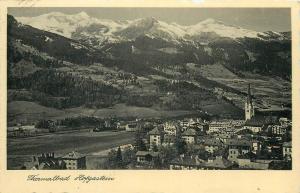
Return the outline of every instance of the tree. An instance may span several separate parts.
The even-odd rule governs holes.
[[[116,162],[115,164],[116,158],[115,160],[116,156],[116,153],[118,153],[114,150],[111,150],[108,154],[107,158],[104,162],[102,166],[100,165],[99,164],[98,169],[116,169]]]
[[[177,142],[175,143],[178,154],[185,154],[187,151],[187,146],[186,142],[182,140],[177,140],[179,141],[175,141]]]
[[[177,151],[175,146],[173,145],[170,145],[166,146],[162,146],[160,149],[160,155],[162,162],[163,167],[168,167],[170,162],[177,157]]]
[[[122,169],[124,166],[122,155],[121,149],[120,146],[117,150],[117,151],[113,149],[109,152],[107,158],[103,164],[103,168],[106,169]],[[101,166],[97,166],[100,168],[101,168]]]
[[[121,148],[119,147],[116,154],[116,164],[117,168],[122,168],[124,166],[123,161]]]
[[[138,152],[139,151],[147,151],[147,148],[143,140],[142,139],[142,133],[139,131],[137,131],[135,135],[135,146]]]
[[[199,150],[198,152],[198,149],[196,149],[194,144],[187,144],[186,149],[187,156],[188,155],[193,155],[198,154]]]
[[[153,150],[154,152],[158,152],[158,148],[156,144],[153,144]]]
[[[123,163],[127,165],[128,164],[134,164],[136,160],[135,151],[132,149],[128,148],[124,150],[122,154],[123,162]]]
[[[162,167],[162,163],[160,157],[157,157],[153,158],[153,168],[156,169],[161,169]]]

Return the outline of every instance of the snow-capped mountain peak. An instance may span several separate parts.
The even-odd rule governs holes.
[[[59,12],[52,12],[50,13],[49,13],[34,17],[16,17],[16,19],[20,22],[24,24],[30,25],[37,28],[59,34],[64,36],[70,38],[72,34],[76,29],[77,27],[82,26],[88,25],[93,22],[94,22],[86,13],[82,12],[77,14],[71,15],[66,14]]]
[[[242,28],[238,26],[227,25],[220,21],[210,18],[193,25],[188,26],[180,25],[176,23],[169,23],[158,20],[153,17],[142,18],[133,20],[119,21],[115,21],[107,19],[100,19],[89,16],[86,12],[81,12],[71,15],[57,12],[50,13],[34,17],[19,17],[15,18],[20,22],[47,31],[59,34],[69,38],[79,39],[83,39],[87,40],[92,38],[100,43],[103,41],[116,41],[131,40],[143,35],[154,38],[159,38],[174,42],[177,42],[183,40],[189,40],[196,41],[220,37],[239,38],[247,37],[254,38],[268,37],[270,34],[255,31]],[[272,37],[274,37],[276,33],[272,33]]]
[[[85,12],[81,11],[83,12],[81,12],[75,15],[82,17],[83,18],[89,18],[89,15]]]

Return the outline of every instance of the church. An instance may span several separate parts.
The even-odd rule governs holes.
[[[251,93],[250,82],[248,85],[248,93],[247,98],[245,104],[245,120],[247,120],[245,121],[250,120],[253,116],[254,118],[255,112],[252,99]]]
[[[251,87],[249,82],[248,87],[248,92],[247,97],[245,103],[245,124],[243,128],[249,130],[254,133],[258,133],[260,132],[266,127],[271,124],[278,124],[278,117],[274,116],[264,115],[259,115],[259,113],[255,111],[255,108],[253,103],[253,99],[251,93]]]

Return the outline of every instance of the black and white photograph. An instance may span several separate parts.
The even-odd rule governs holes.
[[[292,170],[292,47],[291,8],[183,8],[98,7],[9,7],[7,13],[7,170]]]

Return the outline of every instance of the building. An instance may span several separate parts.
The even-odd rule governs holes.
[[[206,170],[225,170],[232,169],[232,168],[234,165],[234,163],[226,159],[221,156],[216,156],[215,158],[213,157],[209,158],[208,161],[201,164],[200,163],[199,169]]]
[[[16,126],[8,127],[7,129],[7,133],[8,137],[23,137],[36,136],[38,131],[37,132],[37,127],[36,129],[35,125],[18,125],[20,126]]]
[[[33,170],[59,170],[66,169],[66,164],[60,158],[56,157],[55,157],[54,153],[44,153],[39,156],[33,156],[31,162],[25,162],[24,165],[24,169]]]
[[[85,169],[86,169],[86,156],[79,153],[75,151],[72,151],[61,158],[66,164],[66,168],[70,170]]]
[[[219,140],[224,143],[228,140],[232,138],[233,136],[234,135],[223,133],[217,133],[213,135],[215,138],[215,139]]]
[[[291,160],[292,158],[292,145],[291,141],[289,142],[284,142],[282,146],[283,150],[282,149],[283,154],[283,158],[287,160]]]
[[[129,132],[133,132],[138,130],[138,124],[133,122],[131,123],[126,124],[125,129],[125,130]]]
[[[163,126],[164,130],[164,132],[168,134],[169,135],[176,135],[176,134],[178,127],[176,124],[176,123],[168,121],[169,122],[165,122]]]
[[[158,146],[162,145],[162,143],[164,139],[163,140],[164,136],[164,131],[161,129],[157,127],[156,127],[148,133],[149,137],[150,147],[151,150],[154,146]]]
[[[222,147],[223,143],[220,140],[216,139],[208,139],[206,140],[205,140],[203,144],[205,149],[205,151],[206,151],[212,154]]]
[[[196,138],[197,134],[195,130],[193,129],[188,129],[183,133],[182,134],[182,139],[188,144],[194,144],[196,142]]]
[[[221,169],[223,170],[230,169],[232,168],[234,164],[230,161],[225,159],[221,156],[217,156],[216,158],[209,158],[208,161],[207,161],[200,159],[196,156],[179,156],[181,157],[175,159],[170,162],[170,169],[173,170],[200,170],[198,169],[205,170],[212,170]]]
[[[268,128],[269,132],[273,135],[283,135],[287,133],[288,127],[289,126],[275,125],[269,125]]]
[[[209,122],[207,133],[217,133],[227,130],[230,126],[231,128],[231,125],[229,121],[222,122],[220,121],[214,121],[210,123]]]
[[[255,155],[250,152],[250,153],[245,154],[237,156],[237,163],[241,169],[247,169],[264,170],[269,169],[270,165],[273,161],[274,160],[268,160],[256,159]]]
[[[119,122],[116,124],[117,129],[120,130],[126,130],[127,123],[123,121]]]
[[[179,122],[180,127],[184,130],[185,130],[189,127],[191,127],[195,126],[196,123],[198,123],[198,121],[202,121],[200,119],[186,118],[182,120]]]
[[[176,140],[176,136],[167,134],[165,134],[164,137],[162,145],[165,146],[171,145],[175,144]]]
[[[230,139],[232,140],[228,140],[225,144],[228,148],[228,160],[232,161],[237,162],[237,159],[239,155],[242,155],[250,152],[252,147],[252,143],[248,140],[242,139]]]
[[[270,126],[275,125],[279,125],[278,117],[274,116],[267,116],[257,115],[253,117],[245,122],[245,126],[244,124],[243,129],[247,129],[253,132],[254,133],[258,133],[266,130]]]
[[[136,154],[137,163],[142,164],[149,164],[153,162],[154,160],[155,159],[159,157],[159,153],[158,152],[144,151],[138,151]]]
[[[256,117],[251,117],[253,118],[249,119],[246,121],[244,127],[243,125],[243,130],[248,130],[252,132],[253,133],[258,133],[262,131],[265,123],[263,119],[259,119]]]
[[[181,155],[181,156],[172,160],[169,165],[169,169],[172,170],[197,170],[199,167],[200,163],[202,163],[205,161],[201,159],[200,159],[196,156],[189,156]]]
[[[20,131],[21,133],[20,127],[16,126],[10,126],[12,127],[8,127],[7,130],[7,136],[10,137],[16,137],[20,136]]]
[[[261,142],[257,140],[251,140],[252,147],[251,148],[252,153],[256,154],[260,152],[261,150],[261,146],[262,148]]]
[[[285,126],[291,126],[292,125],[291,121],[287,118],[286,117],[283,117],[279,118],[279,121],[280,125]]]
[[[248,93],[247,98],[245,104],[245,120],[249,120],[255,115],[255,111],[254,108],[251,94],[250,83],[248,85]]]

